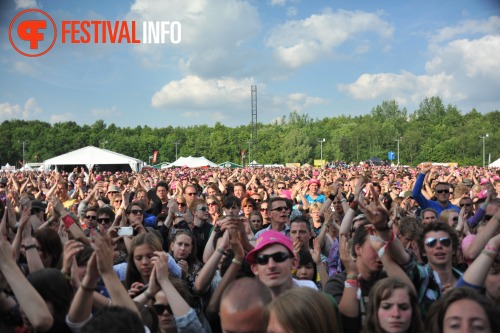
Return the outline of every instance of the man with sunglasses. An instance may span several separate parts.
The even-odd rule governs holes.
[[[268,230],[261,234],[261,236],[257,239],[255,248],[246,255],[245,259],[251,266],[252,271],[256,277],[269,288],[275,297],[292,288],[297,287],[309,287],[317,290],[317,288],[313,281],[299,280],[293,279],[292,273],[292,269],[297,267],[298,259],[294,256],[293,245],[291,239],[279,232],[272,230]]]
[[[271,224],[266,228],[258,232],[255,236],[257,238],[265,232],[265,231],[272,230],[279,232],[286,236],[290,237],[289,216],[290,218],[291,208],[287,199],[279,197],[272,197],[268,202],[267,211],[269,215]]]
[[[462,273],[452,266],[452,258],[459,245],[459,240],[455,230],[446,223],[438,222],[433,222],[423,226],[423,230],[417,239],[417,241],[421,255],[427,259],[427,264],[423,265],[418,264],[413,256],[405,270],[414,284],[418,295],[422,316],[425,317],[431,304],[443,296],[448,291],[455,287]]]
[[[194,236],[196,240],[197,254],[198,259],[203,263],[203,255],[205,247],[209,238],[212,227],[209,221],[209,217],[208,207],[202,199],[195,199],[192,205],[192,210],[191,210],[193,217],[192,231]]]
[[[460,212],[460,208],[454,205],[450,201],[450,186],[448,183],[442,182],[437,183],[434,190],[435,190],[436,201],[426,199],[422,192],[422,188],[426,175],[432,168],[432,162],[421,163],[420,168],[421,172],[418,177],[414,186],[412,195],[419,205],[421,209],[432,208],[437,212],[438,218],[442,211],[449,209],[453,209],[458,213]]]

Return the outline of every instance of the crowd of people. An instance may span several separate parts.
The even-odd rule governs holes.
[[[436,166],[424,162],[416,168],[372,165],[354,166],[334,163],[322,168],[248,168],[232,169],[206,168],[148,169],[139,173],[96,171],[80,167],[65,171],[0,172],[0,332],[242,332],[294,333],[309,332],[500,332],[500,171],[485,168]]]

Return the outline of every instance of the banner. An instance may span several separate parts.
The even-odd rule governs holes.
[[[158,150],[156,150],[153,152],[153,156],[152,163],[155,164],[157,162]]]

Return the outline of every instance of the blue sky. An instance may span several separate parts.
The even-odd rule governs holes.
[[[500,4],[498,0],[317,1],[281,0],[140,0],[78,1],[2,0],[0,21],[0,121],[11,119],[40,120],[50,122],[75,121],[79,124],[91,124],[100,119],[118,126],[187,126],[220,122],[229,126],[248,124],[251,120],[250,86],[256,84],[258,91],[258,118],[260,122],[269,123],[295,110],[315,118],[365,114],[385,100],[395,99],[411,113],[425,97],[440,96],[446,104],[456,105],[464,114],[474,108],[483,113],[500,109]],[[59,27],[62,20],[180,21],[182,26],[182,40],[180,44],[148,45],[85,45],[61,44],[60,36],[53,49],[43,57],[29,58],[18,54],[8,42],[8,25],[17,13],[26,8],[39,8],[51,15]]]

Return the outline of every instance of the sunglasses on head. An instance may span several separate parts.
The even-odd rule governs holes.
[[[434,248],[437,244],[438,240],[443,247],[449,247],[451,244],[451,239],[448,237],[439,237],[441,238],[430,237],[425,240],[425,245],[431,248]]]
[[[436,190],[436,193],[443,194],[449,194],[450,192],[450,190]]]
[[[264,265],[268,264],[270,258],[272,258],[274,262],[279,263],[281,263],[290,258],[290,254],[286,252],[275,252],[277,253],[269,254],[261,254],[256,256],[255,259],[256,263],[260,265]]]
[[[163,314],[166,309],[168,313],[172,315],[173,313],[171,308],[170,305],[158,304],[154,304],[153,307],[157,315],[161,315]]]

